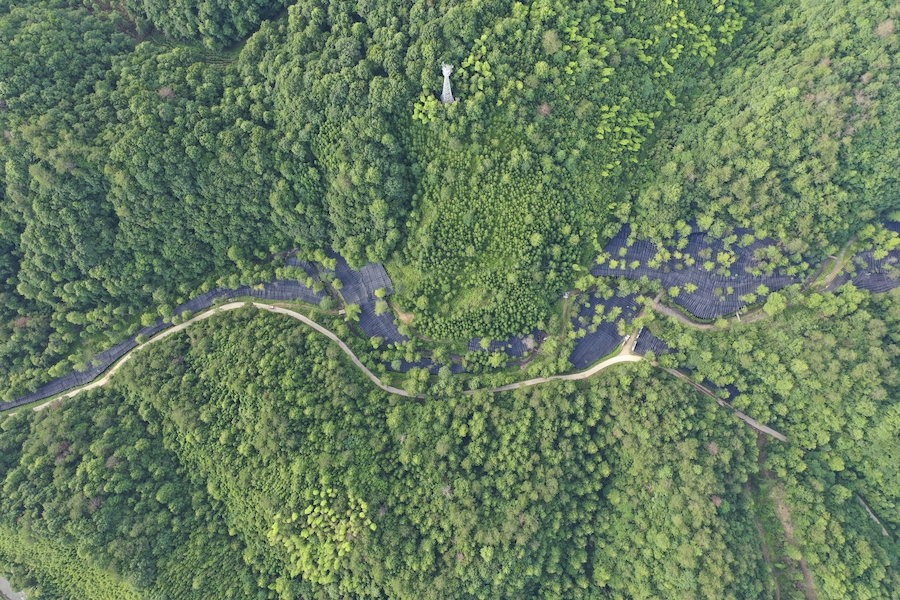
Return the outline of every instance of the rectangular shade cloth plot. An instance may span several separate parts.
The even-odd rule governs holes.
[[[328,255],[337,261],[334,273],[341,282],[343,288],[339,291],[347,303],[356,304],[361,304],[367,300],[373,300],[377,298],[374,292],[383,287],[388,295],[393,293],[392,283],[383,265],[375,263],[368,263],[358,271],[351,268],[344,258],[332,251]]]
[[[371,300],[367,300],[360,305],[361,309],[359,324],[360,328],[370,337],[382,337],[385,343],[390,344],[402,343],[410,340],[407,336],[400,334],[393,312],[388,311],[381,315],[376,315],[375,310],[376,302]]]
[[[614,296],[606,300],[592,292],[588,297],[588,304],[582,307],[577,316],[573,317],[571,321],[574,329],[578,331],[585,330],[585,335],[577,339],[575,347],[568,360],[579,370],[582,370],[614,351],[625,338],[619,334],[617,322],[623,318],[626,323],[630,323],[638,312],[639,306],[634,295],[623,297]],[[615,308],[620,308],[620,313],[613,322],[604,321],[594,327],[592,320],[597,315],[609,316]],[[588,321],[587,325],[582,324],[583,318]]]
[[[801,281],[798,277],[789,275],[777,269],[770,274],[753,275],[751,271],[764,269],[763,261],[755,255],[775,243],[770,240],[757,240],[744,247],[732,243],[730,250],[736,257],[724,275],[719,264],[708,270],[705,265],[708,259],[714,261],[726,250],[724,242],[695,229],[688,237],[680,259],[675,259],[675,249],[669,249],[671,257],[654,268],[649,266],[659,252],[658,245],[638,239],[629,246],[630,227],[626,226],[610,242],[605,249],[611,258],[592,268],[591,273],[595,276],[658,280],[666,290],[677,287],[680,293],[672,298],[674,302],[700,319],[713,319],[742,310],[747,304],[741,297],[756,293],[761,284],[771,292]],[[734,231],[739,237],[751,232],[739,229]],[[686,289],[689,284],[697,288],[689,293]],[[688,265],[686,257],[692,257],[694,264]],[[756,299],[763,302],[764,295]]]
[[[640,332],[633,348],[633,353],[643,356],[652,351],[656,357],[671,351],[669,345],[655,336],[648,330],[644,327]]]

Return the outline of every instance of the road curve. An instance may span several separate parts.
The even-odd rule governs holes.
[[[185,329],[191,325],[219,313],[237,309],[250,305],[262,310],[291,317],[300,321],[335,342],[352,361],[374,384],[385,392],[405,397],[412,397],[407,391],[382,383],[380,379],[364,365],[348,346],[334,333],[307,317],[293,310],[261,303],[240,301],[226,304],[209,310],[194,317],[187,321],[162,332],[128,352],[100,378],[84,386],[66,392],[32,409],[38,411],[63,398],[70,398],[84,391],[106,385],[111,377],[138,351],[147,346]],[[644,357],[632,353],[630,346],[626,343],[618,354],[605,360],[582,372],[531,379],[484,390],[467,390],[462,393],[469,395],[482,391],[497,393],[538,385],[553,381],[570,381],[587,379],[601,371],[617,364],[640,362]],[[786,437],[766,426],[758,423],[715,396],[712,392],[687,378],[683,373],[673,369],[665,369],[677,377],[686,379],[690,384],[703,393],[715,399],[721,404],[730,408],[743,420],[753,428],[786,442]],[[419,395],[415,398],[424,398],[424,395]]]
[[[640,362],[644,357],[632,354],[626,346],[619,354],[601,362],[588,370],[576,373],[537,378],[505,385],[488,390],[491,392],[501,392],[514,390],[519,388],[528,387],[545,383],[556,380],[568,381],[585,379],[594,375],[600,371],[616,364],[631,362]],[[465,391],[464,394],[473,394],[479,390]]]
[[[404,390],[384,385],[377,376],[367,368],[344,342],[333,333],[307,317],[295,311],[271,305],[253,302],[231,302],[209,310],[194,317],[176,326],[165,330],[127,353],[100,378],[84,386],[63,393],[52,400],[37,406],[32,410],[39,411],[59,399],[74,397],[78,393],[106,385],[111,377],[138,351],[147,346],[185,329],[195,323],[209,318],[219,313],[244,307],[250,304],[259,309],[286,315],[301,321],[338,344],[341,348],[352,360],[355,365],[363,371],[372,382],[384,391],[397,395],[409,397],[409,393]]]
[[[73,397],[81,392],[106,385],[112,376],[138,351],[147,346],[185,329],[196,322],[207,319],[216,314],[252,305],[258,309],[287,316],[299,320],[336,343],[360,370],[377,386],[385,392],[405,397],[412,397],[407,391],[385,384],[365,366],[347,345],[335,334],[321,325],[296,311],[276,306],[254,302],[238,301],[219,306],[198,315],[176,326],[165,330],[127,353],[100,378],[84,386],[65,392],[33,409],[39,411],[60,399]],[[589,378],[600,371],[613,365],[626,362],[639,362],[643,357],[631,354],[630,349],[626,346],[619,355],[610,358],[583,372],[532,379],[486,390],[492,393],[501,392],[540,384],[555,380],[577,380]],[[481,390],[463,392],[470,395]],[[425,398],[421,395],[415,398]]]

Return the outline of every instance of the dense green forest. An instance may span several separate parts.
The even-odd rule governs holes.
[[[270,278],[272,254],[297,246],[307,252],[333,246],[357,267],[368,260],[388,263],[401,309],[416,316],[415,330],[435,339],[498,338],[548,323],[550,307],[624,221],[643,235],[663,239],[692,217],[718,235],[742,224],[781,241],[789,253],[805,251],[814,264],[871,221],[898,209],[893,202],[895,149],[897,9],[879,1],[770,3],[745,0],[639,2],[624,0],[512,3],[421,0],[413,3],[303,0],[284,9],[280,3],[71,3],[64,0],[0,1],[0,371],[3,398],[14,397],[85,361],[91,354],[200,290]],[[440,62],[450,62],[456,103],[440,105]]]
[[[200,292],[270,280],[283,270],[286,250],[321,261],[332,248],[357,269],[369,261],[386,264],[395,292],[375,310],[399,312],[410,343],[391,348],[359,334],[360,305],[349,304],[341,317],[330,295],[317,314],[377,372],[427,356],[444,367],[434,376],[419,368],[391,380],[424,398],[391,395],[372,385],[337,346],[299,322],[247,308],[215,316],[139,352],[109,384],[42,410],[0,414],[0,571],[33,598],[399,598],[734,598],[900,599],[900,292],[874,295],[847,285],[830,294],[797,284],[770,296],[748,323],[720,321],[710,332],[662,316],[648,307],[658,283],[601,281],[587,275],[598,254],[625,223],[637,237],[665,244],[693,226],[728,241],[737,226],[774,241],[767,260],[792,261],[792,276],[839,274],[844,247],[879,246],[878,222],[900,218],[897,196],[900,128],[900,6],[886,0],[454,0],[142,1],[0,0],[0,400],[11,400],[74,368]],[[588,325],[572,289],[643,294],[642,324],[673,350],[581,381],[554,382],[505,393],[461,392],[496,381],[563,372],[577,336],[570,322]],[[553,334],[526,360],[466,349],[467,339],[500,340],[537,329]],[[789,440],[759,435],[733,413],[663,368],[678,369]],[[441,104],[441,63],[449,63],[455,103]],[[341,283],[331,274],[318,283],[340,297]],[[454,362],[471,370],[465,377],[450,373]]]
[[[678,105],[659,132],[660,140],[650,154],[642,185],[632,187],[632,219],[642,236],[672,238],[676,221],[696,218],[701,227],[722,235],[731,224],[751,228],[761,237],[774,236],[794,252],[831,253],[871,220],[897,213],[898,120],[900,99],[895,82],[900,74],[900,36],[895,31],[900,9],[895,3],[867,0],[806,0],[795,2],[762,2],[755,12],[753,26],[745,29],[741,43],[701,76],[688,102]]]
[[[701,335],[672,321],[651,323],[651,327],[679,351],[661,357],[661,363],[688,367],[699,381],[706,380],[720,387],[733,386],[740,393],[734,399],[735,406],[787,435],[794,447],[767,446],[769,466],[784,482],[788,502],[792,504],[798,531],[797,540],[805,558],[834,597],[879,597],[868,578],[882,570],[876,559],[867,565],[870,574],[860,581],[847,564],[847,553],[851,547],[868,561],[875,556],[869,543],[861,540],[858,523],[850,524],[838,509],[863,498],[896,538],[900,516],[900,485],[897,456],[900,451],[900,382],[897,369],[900,346],[900,292],[874,296],[845,287],[839,294],[813,294],[803,299],[802,305],[766,321]],[[895,595],[900,587],[895,574],[891,589]],[[832,535],[841,542],[835,544],[821,544]],[[896,548],[890,560],[896,567],[898,555]]]
[[[336,347],[301,324],[250,308],[219,315],[144,351],[116,376],[113,387],[98,389],[37,413],[25,411],[4,419],[1,429],[0,561],[16,586],[30,586],[37,597],[398,598],[772,598],[774,564],[802,557],[808,564],[820,598],[894,598],[900,582],[897,560],[896,468],[865,449],[876,437],[892,437],[887,425],[862,437],[836,431],[833,446],[802,439],[800,430],[785,428],[801,442],[780,446],[773,440],[759,449],[755,432],[684,383],[661,374],[647,362],[605,373],[582,383],[553,384],[496,395],[486,393],[417,401],[384,394],[367,381]],[[758,523],[771,541],[789,547],[779,521],[765,518],[770,488],[791,506],[798,548],[765,562]],[[860,493],[891,531],[886,538],[853,497]],[[861,334],[869,324],[857,318],[843,334]],[[889,302],[867,309],[897,311]],[[896,413],[896,396],[882,408]]]
[[[425,334],[446,340],[478,334],[494,337],[527,330],[546,317],[550,299],[569,288],[574,264],[582,263],[585,250],[616,232],[628,206],[617,206],[618,189],[634,169],[640,152],[664,111],[691,86],[695,73],[711,64],[720,48],[728,43],[744,21],[739,3],[684,2],[606,2],[608,10],[598,10],[597,2],[536,2],[529,6],[513,4],[511,14],[496,18],[486,27],[472,27],[465,45],[434,55],[460,66],[452,77],[459,100],[445,111],[437,111],[426,89],[413,128],[413,148],[424,170],[413,205],[413,229],[400,263],[410,265],[399,280],[412,282],[405,292]]]

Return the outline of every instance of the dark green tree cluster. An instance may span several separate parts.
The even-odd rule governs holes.
[[[4,571],[11,568],[15,587],[33,587],[28,596],[59,598],[148,598],[163,594],[170,598],[211,597],[254,597],[258,591],[252,572],[241,559],[243,545],[226,531],[221,504],[207,496],[202,478],[192,477],[166,447],[158,425],[143,420],[137,407],[116,391],[103,389],[29,418],[21,413],[3,422],[0,439],[3,455],[0,474],[3,484],[0,524],[0,558]]]
[[[636,219],[640,235],[671,236],[670,226],[697,216],[701,225],[725,232],[730,221],[785,240],[787,256],[811,248],[823,252],[892,207],[895,85],[896,9],[874,0],[824,7],[818,3],[776,6],[740,0],[649,2],[618,0],[546,0],[515,4],[419,0],[413,3],[301,0],[275,22],[264,22],[281,4],[140,4],[75,6],[56,0],[16,3],[0,1],[0,298],[0,395],[8,400],[61,373],[200,290],[270,277],[269,255],[291,247],[340,250],[355,267],[369,260],[389,263],[400,305],[417,316],[416,327],[433,339],[499,338],[529,330],[546,319],[551,302],[623,220]],[[147,33],[138,12],[174,36],[205,39],[212,45],[249,36],[241,48],[213,55]],[[440,105],[440,62],[453,64],[454,105]],[[641,152],[656,147],[655,168],[637,169]],[[745,28],[741,47],[729,58],[723,50]],[[678,98],[692,100],[667,119]],[[824,14],[811,29],[806,15]]]
[[[691,101],[677,108],[660,132],[660,139],[644,173],[644,185],[635,187],[633,221],[642,236],[671,238],[675,221],[696,217],[702,229],[733,224],[754,229],[759,237],[773,236],[787,243],[793,250],[828,255],[869,221],[897,210],[897,128],[900,121],[900,93],[897,89],[900,12],[895,4],[878,0],[855,0],[841,3],[823,2],[763,3],[732,53],[702,76]]]
[[[652,377],[649,363],[619,369],[584,383],[553,384],[497,395],[487,393],[417,401],[384,394],[367,381],[338,348],[300,324],[247,308],[212,318],[142,352],[116,375],[113,388],[91,392],[37,414],[24,411],[4,421],[0,433],[3,527],[14,534],[0,542],[0,569],[13,572],[14,585],[45,586],[60,598],[76,598],[105,572],[111,594],[125,586],[119,597],[144,597],[371,598],[583,598],[666,597],[768,598],[772,592],[744,487],[757,471],[756,436],[719,407],[678,381]],[[88,566],[75,582],[57,577],[78,567],[80,560]]]
[[[102,178],[96,172],[100,166],[86,167],[98,155],[89,140],[104,125],[86,100],[117,56],[127,53],[134,44],[109,21],[58,1],[23,4],[0,3],[0,132],[0,156],[5,164],[0,170],[0,312],[0,395],[6,400],[24,391],[26,385],[49,379],[48,370],[67,356],[66,332],[75,326],[64,318],[69,311],[84,310],[84,304],[96,306],[109,298],[98,281],[80,282],[77,292],[72,288],[81,273],[96,268],[113,244],[115,215],[110,208],[96,201]],[[76,295],[85,300],[66,308],[58,294],[67,283],[70,297]]]
[[[157,314],[165,315],[199,289],[271,279],[272,269],[259,266],[273,249],[328,246],[325,224],[310,210],[302,223],[281,214],[280,193],[288,177],[298,190],[314,188],[314,168],[278,146],[274,126],[273,86],[257,70],[259,43],[247,45],[246,59],[232,64],[208,64],[205,55],[191,48],[164,48],[123,35],[112,13],[71,8],[59,2],[41,2],[20,6],[3,6],[0,12],[0,69],[5,83],[0,94],[0,153],[4,160],[0,214],[0,295],[4,336],[0,341],[2,397],[7,401],[84,361],[103,347]]]
[[[245,0],[241,2],[228,2],[221,0],[206,0],[186,2],[178,2],[171,0],[122,0],[115,3],[125,9],[132,20],[138,33],[145,35],[155,28],[171,38],[184,41],[200,40],[209,49],[220,49],[245,39],[259,28],[263,21],[273,17],[289,3],[285,0]],[[85,4],[101,10],[108,7],[99,2],[84,0]]]
[[[408,56],[416,23],[407,2],[352,3],[333,0],[304,0],[290,7],[286,24],[262,30],[270,47],[260,67],[277,81],[277,122],[285,135],[279,144],[298,158],[309,157],[318,167],[316,196],[298,204],[296,178],[288,179],[285,186],[277,189],[284,211],[300,213],[299,219],[320,210],[331,224],[330,239],[351,265],[361,266],[366,260],[384,262],[401,239],[401,225],[408,211],[413,178],[408,150],[407,132],[412,92]]]
[[[773,448],[768,465],[774,468],[774,481],[763,480],[762,489],[767,490],[777,521],[769,524],[774,528],[793,529],[791,536],[785,536],[782,567],[786,570],[785,582],[801,589],[813,589],[819,598],[835,599],[857,597],[896,598],[900,579],[897,569],[898,544],[896,540],[897,527],[888,523],[879,512],[868,515],[868,500],[852,482],[855,476],[835,472],[828,456],[815,452],[800,460],[796,457],[800,452],[786,452]],[[811,581],[804,581],[803,562],[811,576]]]
[[[733,404],[749,415],[788,436],[790,447],[771,446],[767,463],[778,476],[796,516],[798,546],[816,577],[829,589],[827,597],[881,596],[898,588],[897,574],[889,569],[896,565],[896,541],[900,523],[900,476],[896,458],[900,449],[900,380],[896,366],[900,352],[900,292],[871,296],[848,285],[836,294],[811,294],[800,304],[764,321],[704,335],[670,322],[659,328],[662,337],[680,351],[660,358],[664,364],[688,366],[696,377],[720,386],[734,385],[739,393]],[[860,504],[865,502],[885,527],[885,535]],[[846,556],[857,553],[851,567]]]
[[[444,339],[477,336],[499,337],[526,331],[547,314],[551,300],[569,284],[574,265],[582,262],[587,247],[614,234],[630,208],[614,200],[665,109],[692,84],[696,71],[713,63],[717,51],[729,42],[744,21],[742,3],[558,2],[514,3],[482,27],[469,26],[465,45],[450,44],[433,52],[432,69],[422,76],[423,91],[415,108],[412,142],[421,173],[406,251],[398,261],[398,279],[410,285],[398,288],[400,300],[419,317],[417,324],[425,334]],[[458,66],[451,77],[458,102],[444,108],[433,97],[442,84],[437,64],[443,59]]]

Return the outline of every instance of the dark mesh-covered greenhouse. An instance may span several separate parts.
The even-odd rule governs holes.
[[[678,288],[678,295],[670,294],[674,302],[700,319],[712,319],[739,311],[749,303],[741,297],[755,295],[757,301],[763,301],[767,295],[758,293],[763,285],[770,293],[801,281],[799,277],[787,273],[785,269],[772,269],[767,274],[765,260],[760,257],[775,244],[770,240],[756,240],[742,247],[738,244],[731,244],[727,249],[723,241],[712,237],[703,232],[695,231],[688,236],[681,250],[667,249],[669,256],[666,260],[656,244],[636,239],[629,245],[630,227],[625,226],[606,247],[607,259],[592,268],[591,273],[595,276],[659,280],[667,290]],[[735,230],[738,237],[750,234],[749,230]],[[731,262],[727,268],[721,262]]]

